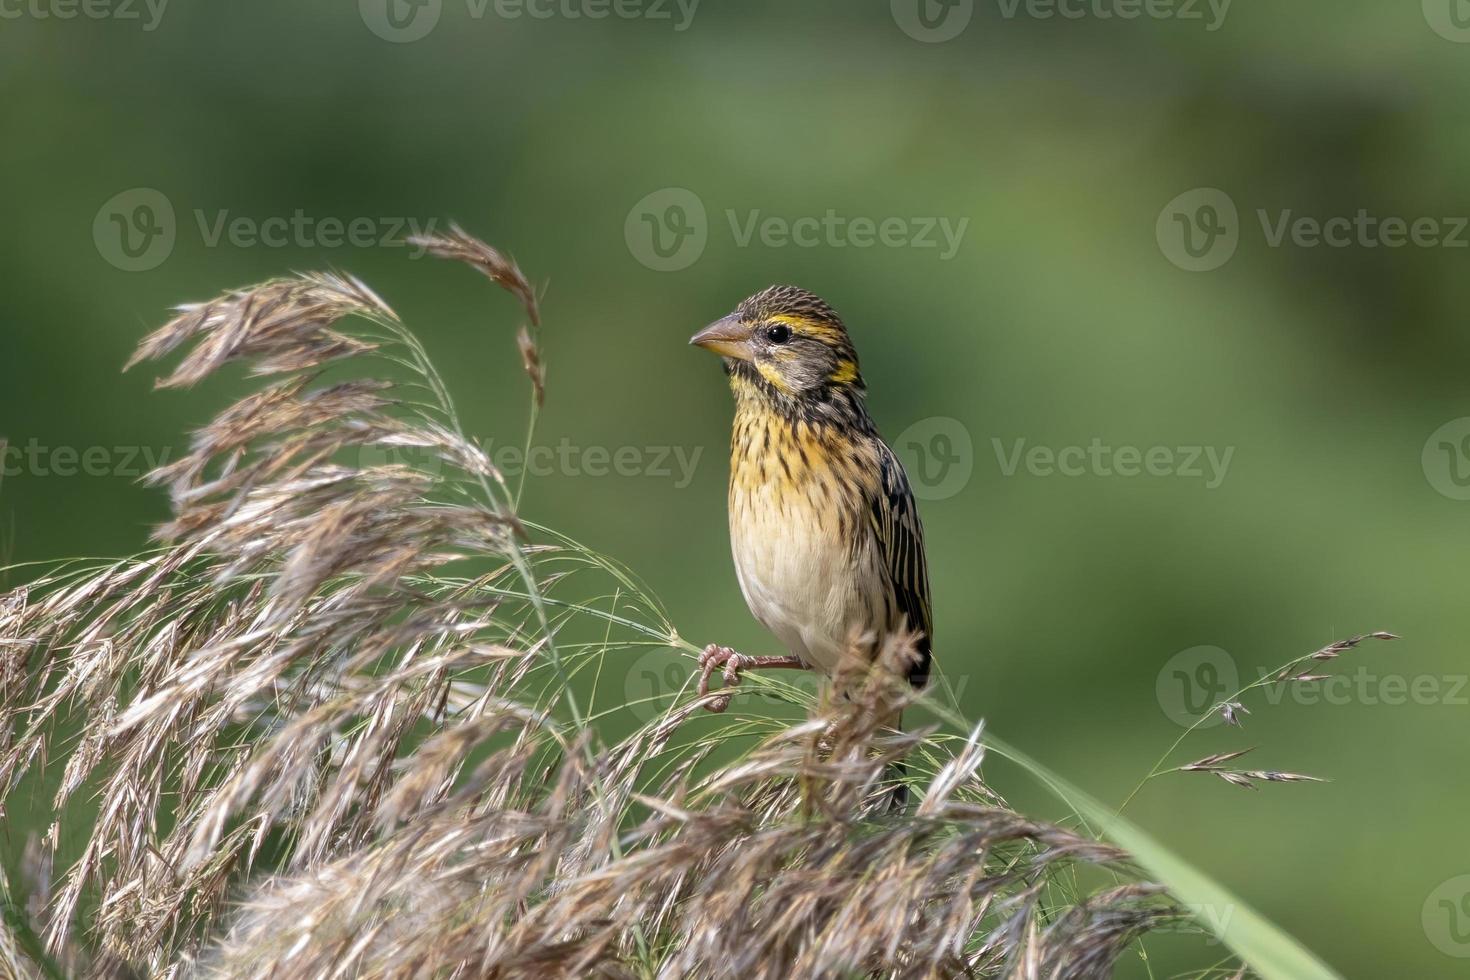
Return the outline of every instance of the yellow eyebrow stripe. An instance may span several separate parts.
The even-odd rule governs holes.
[[[838,330],[820,321],[795,314],[779,314],[767,318],[767,322],[783,324],[797,331],[811,335],[833,337],[838,336]]]

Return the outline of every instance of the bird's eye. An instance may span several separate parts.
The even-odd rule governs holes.
[[[789,327],[783,324],[775,324],[766,329],[766,336],[769,341],[774,344],[781,345],[786,344],[791,338],[791,331]]]

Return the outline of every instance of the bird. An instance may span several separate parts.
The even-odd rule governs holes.
[[[721,356],[735,404],[728,499],[731,547],[737,578],[751,614],[788,650],[784,656],[750,656],[717,644],[707,645],[699,659],[699,695],[708,696],[712,673],[723,668],[724,690],[704,704],[710,711],[724,712],[743,671],[754,669],[814,669],[830,681],[867,676],[887,643],[897,639],[908,645],[908,662],[888,667],[917,690],[927,685],[932,661],[932,618],[924,534],[911,486],[900,460],[880,436],[867,408],[865,386],[855,348],[843,320],[822,298],[798,286],[773,285],[741,301],[732,313],[696,332],[689,343]],[[901,720],[896,714],[881,723],[897,729]]]

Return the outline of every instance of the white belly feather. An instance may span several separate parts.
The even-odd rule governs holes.
[[[732,551],[741,588],[752,614],[792,653],[831,677],[855,641],[872,637],[871,606],[858,591],[858,583],[874,581],[872,574],[861,574],[856,566],[870,559],[869,550],[842,539],[835,531],[835,515],[827,514],[825,527],[807,496],[789,485],[770,483],[746,488],[732,487],[730,513]]]

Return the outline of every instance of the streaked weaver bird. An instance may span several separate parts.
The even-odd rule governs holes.
[[[738,684],[742,670],[765,668],[817,669],[829,679],[854,676],[875,662],[886,641],[901,633],[916,634],[913,662],[905,667],[908,682],[921,689],[929,677],[932,624],[923,532],[908,480],[898,458],[879,436],[867,410],[857,354],[841,319],[823,299],[794,286],[772,286],[742,301],[732,314],[705,327],[689,342],[722,356],[735,401],[728,507],[733,557],[739,582],[750,611],[790,652],[784,656],[748,656],[712,643],[701,656],[700,695],[708,695],[711,675],[722,667],[726,688]],[[724,711],[731,699],[727,693],[706,705],[711,711]],[[882,721],[898,728],[897,716]]]

